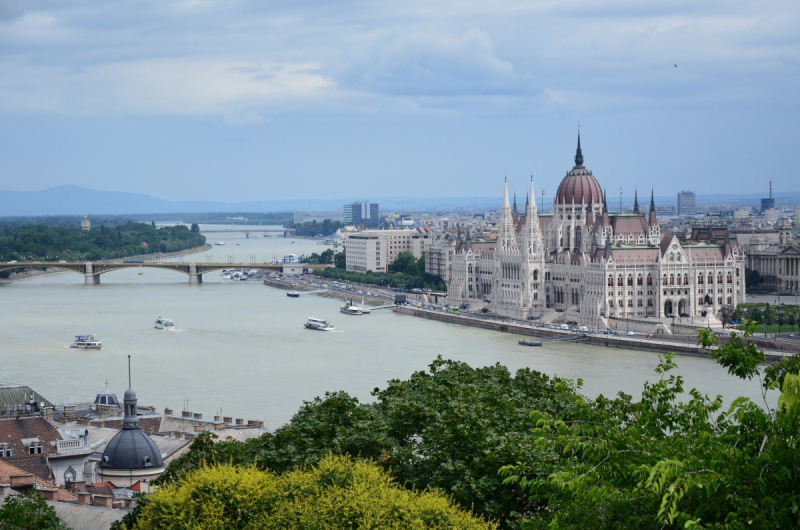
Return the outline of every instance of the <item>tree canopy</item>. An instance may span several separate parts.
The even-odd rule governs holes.
[[[129,518],[117,527],[129,530],[163,530],[179,528],[233,530],[245,529],[260,530],[300,528],[331,529],[411,529],[493,530],[497,526],[481,519],[455,505],[442,492],[410,490],[400,485],[376,464],[340,456],[327,456],[312,466],[278,474],[252,466],[214,465],[199,466],[179,481],[160,488],[144,501],[135,518]]]
[[[32,490],[29,495],[12,496],[6,497],[4,503],[0,509],[0,527],[4,530],[70,530],[68,526],[59,519],[54,509],[40,496],[36,490]]]
[[[104,225],[94,226],[89,232],[73,229],[56,227],[43,224],[8,227],[0,231],[0,261],[21,260],[54,261],[60,260],[73,261],[109,259],[159,252],[174,252],[203,245],[207,239],[197,231],[193,231],[183,225],[168,226],[157,228],[151,224],[128,221],[113,228]]]
[[[413,254],[406,252],[401,252],[390,266],[388,274],[370,271],[364,272],[346,271],[344,266],[339,267],[340,264],[345,265],[345,257],[343,252],[335,255],[336,268],[316,270],[313,274],[323,277],[373,285],[410,289],[415,288],[424,288],[439,291],[446,291],[446,286],[440,277],[425,273],[425,261],[424,254],[419,258],[414,258]]]

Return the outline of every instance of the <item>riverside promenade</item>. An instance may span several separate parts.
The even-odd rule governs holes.
[[[677,354],[708,357],[709,351],[696,344],[678,339],[671,340],[669,335],[658,335],[651,339],[642,337],[599,334],[580,334],[569,331],[539,327],[531,325],[477,317],[470,315],[457,315],[407,306],[398,306],[394,309],[396,313],[449,323],[469,326],[521,335],[550,339],[564,340],[574,336],[576,342],[598,346],[658,352],[673,352]],[[800,351],[800,342],[796,345],[756,339],[749,339],[745,342],[752,342],[764,350],[767,361],[776,362],[785,357],[790,356]],[[717,334],[720,344],[729,339],[729,336]]]

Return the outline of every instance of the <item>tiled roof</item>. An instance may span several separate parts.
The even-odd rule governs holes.
[[[50,442],[62,439],[58,429],[43,417],[30,417],[26,418],[20,418],[0,419],[0,441],[11,444],[14,450],[13,454],[16,458],[28,454],[28,450],[22,442],[23,439],[37,438],[43,443],[44,451],[48,454],[56,454],[57,450],[50,444]]]
[[[54,496],[54,500],[61,501],[75,500],[78,498],[75,495],[61,488],[37,475],[38,480],[45,488],[58,490]],[[0,460],[0,482],[9,483],[11,475],[25,474],[26,471],[3,460]]]
[[[648,229],[647,220],[643,214],[618,214],[616,215],[612,215],[610,220],[615,235],[620,234],[646,234]]]
[[[46,454],[31,455],[26,452],[23,455],[10,457],[3,460],[25,471],[43,479],[49,480],[54,478],[52,471],[48,463]]]

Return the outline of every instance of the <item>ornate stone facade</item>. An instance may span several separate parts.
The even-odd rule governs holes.
[[[452,260],[452,278],[448,291],[448,304],[483,304],[493,314],[519,319],[547,315],[556,311],[569,314],[584,325],[606,327],[606,318],[663,318],[672,315],[700,316],[704,310],[715,314],[723,305],[737,305],[745,300],[745,256],[741,247],[727,238],[718,242],[681,242],[673,233],[662,234],[657,221],[652,191],[649,213],[640,212],[637,193],[632,213],[610,214],[598,180],[584,167],[579,138],[574,167],[563,179],[554,200],[553,214],[538,214],[534,200],[529,200],[523,215],[510,207],[506,184],[496,243],[460,241]],[[532,182],[529,198],[535,197]]]

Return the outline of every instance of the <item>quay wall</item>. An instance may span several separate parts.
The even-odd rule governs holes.
[[[505,322],[478,319],[434,311],[405,306],[397,306],[394,311],[401,314],[456,324],[469,326],[496,331],[503,331],[514,334],[547,338],[555,338],[578,337],[575,333],[561,330],[547,329],[513,324]],[[658,352],[673,352],[678,354],[708,357],[709,351],[695,344],[672,341],[662,341],[663,336],[656,336],[652,339],[646,339],[597,334],[591,334],[579,339],[580,343],[600,346]],[[778,361],[784,356],[778,352],[765,354],[769,361]],[[506,330],[501,330],[500,326],[505,326]],[[720,342],[725,340],[720,336]]]

